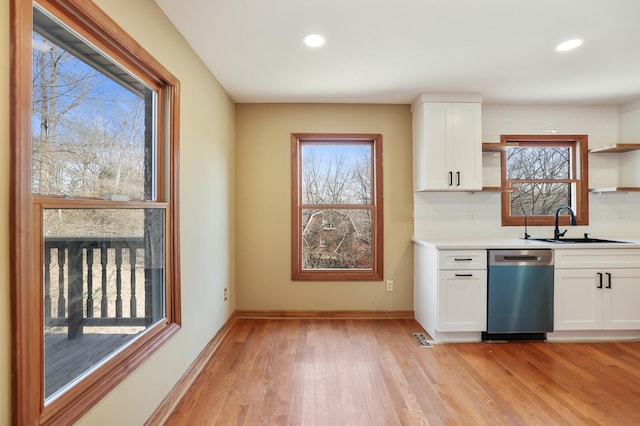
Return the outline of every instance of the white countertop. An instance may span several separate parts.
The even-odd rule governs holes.
[[[414,243],[429,246],[438,249],[523,249],[546,248],[558,249],[579,248],[640,248],[640,239],[631,239],[613,238],[613,239],[626,242],[614,243],[554,243],[539,241],[514,238],[508,239],[475,238],[459,239],[435,239],[431,240],[413,238]]]

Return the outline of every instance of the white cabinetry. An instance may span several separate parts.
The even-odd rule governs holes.
[[[415,247],[414,308],[416,319],[435,341],[481,341],[481,332],[486,330],[487,273],[486,268],[486,250],[439,250],[416,243]]]
[[[423,95],[412,104],[413,124],[414,191],[481,191],[482,184],[481,97],[456,97],[454,102],[445,100],[446,96]]]
[[[609,249],[605,250],[591,249],[570,249],[566,250],[556,250],[554,305],[554,331],[575,330],[640,330],[640,249]]]
[[[438,320],[436,326],[437,331],[486,331],[486,294],[487,288],[486,283],[487,277],[485,270],[460,271],[440,271],[438,279],[439,300],[438,309]]]

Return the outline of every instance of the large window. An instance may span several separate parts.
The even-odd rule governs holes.
[[[382,280],[383,274],[382,135],[339,134],[292,134],[292,279],[297,280]]]
[[[502,225],[523,225],[526,216],[529,225],[553,225],[557,209],[562,206],[570,206],[574,212],[578,225],[588,225],[587,135],[519,135],[515,136],[503,135],[501,143],[510,147],[502,152],[502,188],[509,188],[502,195]],[[569,220],[566,209],[561,212],[561,222],[566,224]]]
[[[15,50],[12,66],[12,163],[13,177],[12,212],[14,362],[14,424],[72,423],[178,329],[180,320],[177,188],[178,81],[90,2],[40,0],[36,3],[14,1],[12,11],[12,38]]]

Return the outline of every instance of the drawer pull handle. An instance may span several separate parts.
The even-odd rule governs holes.
[[[598,275],[599,283],[597,287],[598,289],[602,289],[603,287],[603,274],[598,272],[597,275]]]
[[[611,289],[612,288],[611,283],[611,278],[612,280],[611,273],[606,272],[608,273],[606,273],[608,281],[607,284],[606,288],[609,289]]]
[[[458,277],[473,277],[473,274],[462,274],[456,273],[455,276]]]
[[[470,258],[455,258],[453,259],[457,262],[458,261],[471,261],[474,259]]]

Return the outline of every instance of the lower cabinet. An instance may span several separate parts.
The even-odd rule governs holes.
[[[631,247],[626,249],[617,248],[601,249],[554,249],[554,331],[546,334],[549,340],[585,340],[640,339],[640,249]],[[415,243],[414,248],[414,310],[416,319],[436,342],[459,342],[480,341],[487,324],[487,250],[437,249],[427,244]]]
[[[415,244],[414,249],[414,310],[416,319],[435,341],[446,342],[481,341],[481,331],[486,331],[487,287],[486,250],[440,250],[421,244]]]
[[[438,317],[436,327],[437,331],[477,331],[481,332],[486,330],[487,314],[487,270],[445,270],[438,273]]]
[[[606,269],[555,269],[554,310],[554,330],[629,330],[640,329],[640,268],[616,268]]]
[[[568,331],[617,331],[640,330],[640,249],[634,248],[622,249],[555,249],[554,304],[554,330],[559,332]]]

